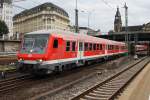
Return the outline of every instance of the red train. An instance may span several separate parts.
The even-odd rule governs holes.
[[[54,71],[61,71],[67,69],[71,67],[83,65],[93,61],[100,60],[100,59],[116,55],[120,55],[124,54],[128,52],[126,48],[125,43],[121,42],[118,42],[100,38],[90,36],[86,35],[69,32],[65,31],[49,30],[41,30],[43,31],[38,31],[25,34],[21,47],[17,55],[18,57],[18,68],[21,70],[30,70],[31,72],[38,73],[50,73]]]
[[[137,52],[142,51],[147,51],[148,48],[147,45],[136,45],[135,48]]]
[[[148,46],[143,44],[139,44],[141,45],[136,45],[135,48],[136,53],[135,51],[135,53],[140,56],[144,56],[148,54]]]

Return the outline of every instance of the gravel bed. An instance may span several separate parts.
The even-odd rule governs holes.
[[[43,100],[69,100],[69,98],[75,96],[75,95],[80,93],[81,92],[82,92],[86,90],[90,87],[91,87],[95,84],[97,84],[103,80],[105,79],[103,78],[109,77],[107,76],[114,73],[114,71],[109,71],[108,70],[109,74],[108,73],[104,73],[101,75],[96,75],[93,77],[89,79],[87,79],[76,84],[70,87],[69,88],[59,92],[57,94],[53,95],[49,94],[51,95],[47,95],[40,98],[38,98],[36,99]]]
[[[117,69],[105,70],[100,74],[96,74],[92,76],[94,77],[91,77],[85,80],[83,80],[79,82],[78,83],[71,86],[66,89],[64,89],[60,91],[55,94],[49,94],[45,96],[43,96],[39,98],[35,98],[33,99],[46,100],[70,100],[68,99],[80,93],[81,92],[82,92],[93,86],[95,84],[97,84],[101,82],[105,79],[117,72],[122,70],[128,66],[123,65],[125,66],[118,67]]]
[[[65,91],[61,93],[57,93],[56,95],[53,95],[53,97],[49,96],[45,99],[52,100],[61,100],[65,99],[65,100],[69,99],[69,96],[74,96],[72,95],[79,93],[82,89],[82,91],[86,89],[94,84],[96,84],[96,82],[102,81],[105,77],[109,77],[107,76],[114,73],[119,69],[122,69],[122,67],[118,67],[118,69],[115,69],[117,68],[113,65],[117,63],[117,65],[120,66],[126,64],[131,60],[126,57],[123,57],[118,60],[112,61],[105,64],[100,64],[99,66],[95,67],[89,66],[91,67],[86,67],[80,68],[64,73],[62,73],[58,75],[55,74],[45,78],[33,79],[31,83],[27,83],[24,87],[5,94],[1,96],[0,95],[0,100],[24,100],[29,99],[38,95],[46,92],[51,91],[64,85],[68,83],[86,76],[90,73],[94,73],[98,71],[103,73],[101,75],[97,75],[93,78],[88,79],[80,82],[80,83],[77,84],[80,86],[73,85],[72,88],[69,88]],[[110,70],[105,70],[106,68]]]

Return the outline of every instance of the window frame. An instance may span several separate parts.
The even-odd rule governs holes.
[[[93,50],[96,50],[96,43],[94,43],[93,46]]]
[[[71,43],[68,39],[66,42],[66,51],[69,52],[70,51]],[[69,46],[68,44],[69,42]]]
[[[89,51],[92,51],[93,49],[93,44],[91,42],[89,45]]]
[[[72,51],[76,51],[76,41],[72,41],[72,46],[71,44],[72,50]],[[73,44],[74,44],[74,45],[73,46]]]
[[[89,43],[85,42],[84,45],[84,51],[88,51],[89,49]]]
[[[54,49],[58,48],[59,43],[58,45],[58,40],[56,37],[53,42],[53,48],[56,48]],[[55,47],[56,42],[57,44]],[[57,39],[57,42],[54,41],[56,41]]]

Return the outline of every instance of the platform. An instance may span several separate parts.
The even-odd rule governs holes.
[[[150,100],[150,62],[140,73],[127,87],[121,95],[122,96],[118,97],[118,100]]]
[[[3,71],[7,71],[5,72],[9,71],[7,72],[11,71],[16,70],[16,67],[7,65],[0,65],[0,72]]]

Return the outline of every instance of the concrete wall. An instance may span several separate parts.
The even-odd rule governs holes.
[[[0,40],[0,52],[14,52],[18,51],[18,50],[20,46],[20,41],[16,40]]]

